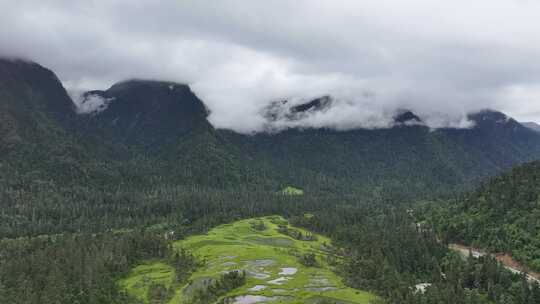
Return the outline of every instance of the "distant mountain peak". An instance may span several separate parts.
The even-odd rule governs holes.
[[[529,129],[534,130],[532,131],[540,132],[540,124],[539,124],[535,122],[522,122],[521,124]]]
[[[117,83],[104,91],[95,90],[83,93],[83,100],[79,104],[79,109],[89,106],[94,107],[94,111],[90,112],[91,120],[107,133],[123,141],[139,143],[150,146],[157,142],[174,141],[180,135],[201,127],[208,128],[209,124],[207,120],[208,111],[203,103],[191,90],[188,85],[178,83],[163,81],[133,79]]]
[[[172,90],[180,88],[189,90],[189,85],[168,81],[149,80],[143,79],[129,79],[124,81],[118,82],[112,85],[107,91],[111,93],[134,90],[135,89],[141,89],[168,90]]]
[[[475,123],[475,127],[478,128],[522,128],[524,127],[515,120],[509,116],[501,112],[489,109],[486,109],[469,115],[469,119]]]
[[[398,125],[412,126],[413,125],[423,125],[423,121],[415,114],[411,111],[407,110],[400,110],[394,117],[394,122]]]
[[[74,107],[72,102],[57,76],[50,70],[32,61],[23,59],[3,58],[0,57],[0,90],[6,92],[19,92],[22,96],[12,96],[19,101],[14,100],[10,107],[14,110],[18,107],[25,107],[27,111],[30,108],[36,109],[40,108],[53,115],[57,118],[63,120],[74,114]],[[34,90],[39,90],[43,94],[36,99],[35,96],[26,96],[31,95],[32,91],[20,90],[24,87],[31,88]],[[28,102],[23,104],[21,100],[25,100]]]
[[[332,98],[329,96],[322,96],[311,100],[294,105],[293,106],[289,100],[280,100],[272,102],[262,110],[262,116],[270,123],[280,121],[296,121],[305,118],[309,115],[318,112],[326,111],[332,106],[333,102]]]
[[[483,109],[468,116],[472,119],[476,121],[490,121],[500,123],[505,123],[511,120],[512,118],[503,113],[502,112],[490,109]]]
[[[83,94],[84,98],[99,97],[107,101],[107,104],[99,110],[105,112],[114,112],[119,115],[129,114],[126,112],[141,114],[155,114],[161,111],[172,111],[183,116],[190,114],[207,117],[208,111],[202,101],[197,98],[188,85],[173,82],[163,81],[133,79],[116,83],[108,89],[104,91],[97,90],[89,91]]]
[[[309,111],[321,111],[329,108],[332,104],[332,100],[330,96],[322,96],[322,97],[314,99],[306,103],[303,103],[292,107],[291,109],[291,113],[301,113]]]

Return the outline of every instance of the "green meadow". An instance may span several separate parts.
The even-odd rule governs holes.
[[[199,265],[185,283],[177,284],[175,280],[174,268],[161,261],[154,261],[135,267],[127,277],[119,282],[120,286],[130,295],[145,303],[149,303],[148,294],[149,285],[161,284],[169,290],[170,295],[164,303],[191,303],[196,290],[203,288],[223,274],[235,271],[245,273],[245,284],[221,296],[217,302],[242,304],[265,303],[333,303],[340,304],[367,303],[377,298],[372,294],[367,292],[346,287],[339,276],[334,273],[332,265],[339,262],[340,257],[333,254],[331,242],[328,238],[292,226],[280,215],[260,218],[243,220],[219,226],[204,235],[193,236],[174,243],[175,250],[188,249],[196,258]]]
[[[281,192],[282,194],[287,195],[303,195],[304,193],[305,192],[301,189],[290,186],[286,186]]]

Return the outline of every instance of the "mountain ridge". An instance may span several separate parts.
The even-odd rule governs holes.
[[[521,124],[528,128],[537,132],[540,132],[540,124],[539,124],[535,122],[522,122]]]
[[[312,192],[328,191],[344,193],[354,192],[378,199],[388,195],[397,199],[409,199],[435,193],[452,193],[517,164],[540,158],[540,136],[499,112],[487,111],[472,114],[469,118],[475,121],[475,126],[469,129],[430,129],[421,123],[421,119],[412,112],[403,110],[395,116],[396,126],[385,129],[358,129],[343,131],[328,129],[287,129],[277,133],[261,133],[246,135],[227,130],[215,129],[208,121],[208,109],[187,85],[159,81],[131,80],[120,82],[103,91],[97,90],[87,92],[83,97],[97,96],[108,103],[97,112],[76,115],[72,102],[56,76],[44,71],[37,72],[49,75],[45,86],[34,78],[32,87],[44,100],[33,99],[23,94],[28,90],[15,84],[3,87],[0,96],[19,96],[11,99],[0,98],[0,104],[19,105],[18,113],[36,112],[37,118],[20,118],[9,111],[0,111],[0,115],[8,117],[0,127],[4,141],[16,141],[19,129],[32,124],[35,119],[47,127],[58,131],[56,137],[33,128],[28,143],[45,141],[65,144],[65,151],[79,150],[80,160],[74,155],[71,161],[84,171],[87,163],[96,164],[99,176],[107,175],[113,184],[122,180],[120,173],[141,184],[155,176],[166,183],[226,188],[245,187],[275,191],[291,184]],[[295,106],[295,113],[300,115],[308,111],[324,110],[331,105],[331,98],[324,98]],[[34,109],[31,105],[35,102],[50,105],[55,111]],[[115,174],[109,171],[101,172],[97,164],[107,164],[117,168]],[[43,146],[40,152],[45,156],[56,148]],[[19,170],[16,164],[26,160],[22,157],[14,162],[13,170]],[[46,177],[51,173],[43,168],[42,172]],[[14,102],[18,98],[26,102]],[[46,92],[57,92],[50,96]]]
[[[107,104],[97,112],[89,113],[95,115],[83,115],[88,127],[87,130],[101,132],[102,136],[111,136],[115,140],[125,143],[134,143],[147,146],[173,141],[179,136],[193,130],[198,127],[205,128],[210,128],[207,118],[208,111],[203,103],[196,96],[187,85],[170,82],[143,80],[136,79],[118,82],[105,91],[93,90],[85,93],[83,103],[91,96],[99,96]]]

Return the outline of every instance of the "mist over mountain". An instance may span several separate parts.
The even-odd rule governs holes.
[[[101,131],[103,136],[109,136],[121,142],[132,143],[137,142],[143,145],[150,146],[167,142],[174,142],[179,136],[184,135],[198,127],[203,128],[211,128],[206,119],[208,113],[203,103],[195,96],[187,85],[168,82],[137,80],[130,80],[115,84],[110,88],[104,91],[91,91],[84,93],[78,107],[83,109],[86,103],[94,103],[92,111],[84,111],[79,119],[85,120],[89,129]]]
[[[381,5],[379,1],[340,1],[336,4],[318,0],[269,3],[242,3],[236,0],[227,0],[218,4],[203,0],[196,4],[179,2],[129,4],[129,0],[103,4],[72,4],[29,1],[1,4],[0,8],[6,15],[0,35],[0,55],[23,56],[53,68],[69,91],[85,91],[108,87],[121,80],[133,78],[165,80],[189,84],[191,89],[205,104],[210,111],[209,120],[215,128],[224,128],[247,134],[264,131],[268,126],[263,111],[270,101],[283,100],[305,103],[322,96],[332,96],[336,103],[329,111],[291,122],[279,122],[278,129],[293,126],[344,129],[388,127],[397,109],[407,109],[415,113],[430,127],[471,127],[466,115],[487,108],[500,110],[521,121],[540,121],[539,54],[538,21],[534,12],[540,11],[540,4],[534,1],[500,1],[495,4],[486,0],[475,2],[461,0],[443,5],[416,0],[409,3],[390,1]],[[95,26],[96,15],[100,18],[99,26]],[[487,6],[491,14],[484,14]]]
[[[520,163],[540,158],[540,135],[500,112],[485,110],[466,116],[471,125],[466,128],[430,128],[423,118],[408,110],[397,110],[389,114],[390,119],[384,127],[337,130],[323,125],[304,125],[297,122],[331,112],[338,102],[329,95],[307,101],[280,101],[272,103],[265,109],[268,131],[247,135],[213,127],[209,120],[207,106],[186,85],[170,82],[135,80],[120,82],[103,91],[95,90],[84,93],[79,100],[72,101],[54,74],[41,66],[30,62],[2,60],[1,78],[6,80],[2,84],[2,125],[3,148],[11,152],[10,164],[13,170],[36,170],[45,176],[57,176],[63,172],[30,162],[20,149],[27,149],[32,157],[56,154],[66,161],[75,163],[81,168],[70,173],[90,181],[100,175],[103,181],[121,181],[121,175],[108,173],[115,167],[138,183],[159,176],[164,182],[213,187],[233,187],[237,185],[274,190],[285,184],[292,184],[311,191],[359,191],[372,198],[378,192],[374,189],[384,189],[385,195],[399,194],[404,197],[418,197],[462,189],[482,179]],[[89,101],[94,104],[81,111]]]

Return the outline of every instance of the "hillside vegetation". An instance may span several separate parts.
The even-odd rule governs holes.
[[[516,168],[507,173],[489,180],[483,184],[476,190],[462,197],[448,207],[440,206],[434,208],[432,219],[434,223],[446,242],[458,242],[495,252],[509,253],[516,259],[526,264],[534,271],[540,271],[540,162],[534,162]]]

